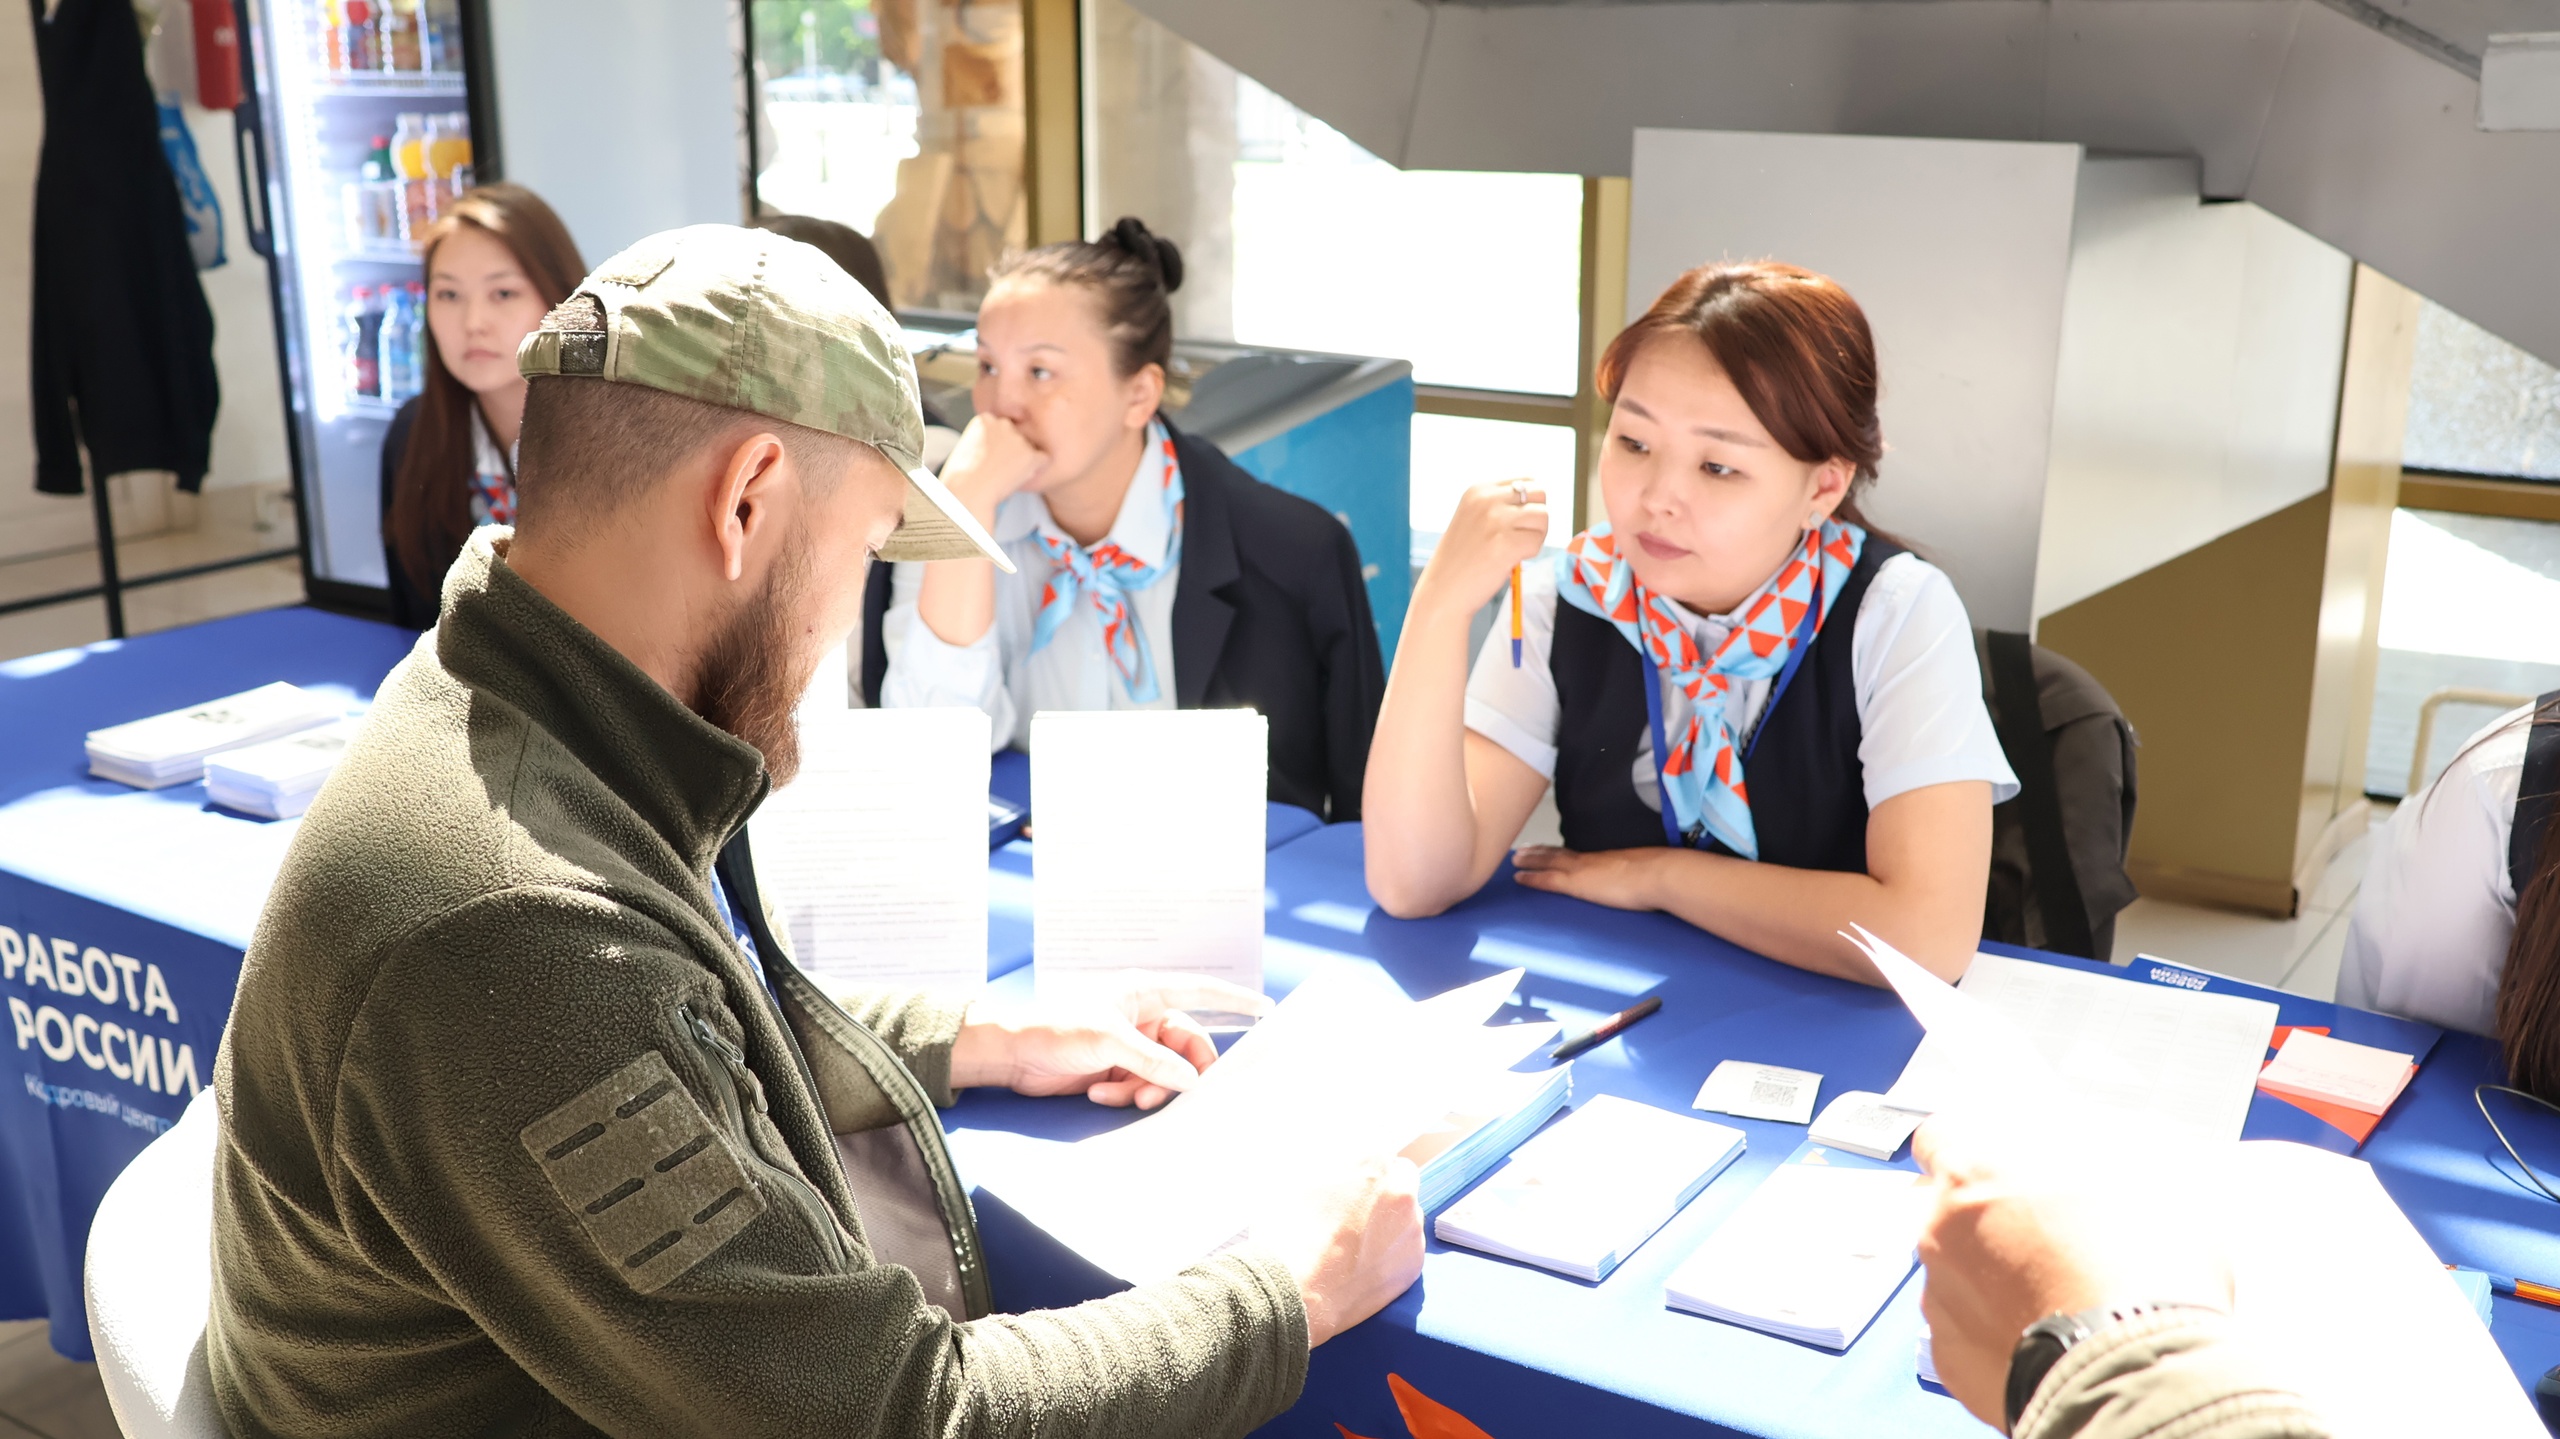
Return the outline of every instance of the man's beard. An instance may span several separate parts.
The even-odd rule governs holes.
[[[772,784],[778,789],[795,778],[801,758],[795,712],[810,677],[810,662],[801,653],[795,619],[814,578],[813,544],[804,526],[791,535],[760,595],[744,604],[711,640],[696,667],[694,711],[703,719],[755,747],[763,756]]]

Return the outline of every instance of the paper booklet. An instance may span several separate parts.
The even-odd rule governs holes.
[[[2281,1095],[2332,1103],[2373,1116],[2384,1115],[2418,1070],[2412,1055],[2339,1040],[2297,1027],[2286,1036],[2275,1058],[2266,1064],[2257,1081],[2259,1087]]]
[[[1162,1109],[1112,1131],[1073,1144],[990,1130],[956,1130],[952,1142],[963,1176],[1099,1267],[1135,1284],[1171,1275],[1243,1239],[1265,1207],[1375,1157],[1395,1154],[1436,1132],[1515,1065],[1556,1039],[1554,1023],[1487,1026],[1523,973],[1513,969],[1417,1004],[1377,970],[1337,964],[1317,969],[1184,1092]],[[1425,1191],[1447,1183],[1434,1170],[1479,1154],[1461,1143],[1424,1165]]]
[[[1433,1234],[1442,1241],[1594,1282],[1603,1280],[1746,1150],[1747,1138],[1739,1129],[1603,1094],[1587,1101],[1564,1120],[1522,1145],[1500,1172],[1439,1216]]]
[[[750,823],[758,874],[769,886],[801,968],[830,992],[876,984],[973,991],[984,986],[987,965],[988,861],[982,814],[990,766],[988,716],[977,708],[840,709],[811,706],[800,711],[801,768],[796,780],[772,793]]]
[[[361,718],[348,718],[281,738],[215,754],[205,762],[204,775],[209,800],[234,810],[271,819],[290,818],[304,813],[362,725]]]
[[[1251,710],[1039,712],[1031,726],[1035,989],[1056,996],[1098,976],[1132,968],[1200,973],[1259,990],[1262,966],[1268,724]]]
[[[1671,1276],[1664,1297],[1670,1307],[1839,1352],[1849,1347],[1902,1285],[1916,1262],[1916,1245],[1928,1215],[1933,1190],[1911,1170],[1835,1164],[1826,1150],[1817,1148],[1775,1169]]]
[[[1570,1102],[1572,1067],[1570,1062],[1527,1072],[1507,1070],[1491,1076],[1456,1105],[1436,1126],[1399,1152],[1421,1169],[1420,1203],[1424,1214],[1435,1213],[1512,1152]]]
[[[342,698],[278,682],[224,698],[90,732],[84,744],[91,774],[141,788],[156,789],[193,781],[202,775],[206,757],[215,753],[254,744],[338,720],[348,707]]]
[[[2067,1110],[2080,1131],[2094,1121],[2118,1131],[2144,1131],[2193,1140],[2230,1141],[2239,1137],[2279,1011],[2271,1002],[2133,982],[2054,965],[1983,953],[1975,956],[1960,985],[1951,987],[1860,927],[1853,941],[1873,960],[1929,1033],[1885,1098],[1886,1104],[1923,1114],[1969,1102],[2003,1109],[2027,1102]]]

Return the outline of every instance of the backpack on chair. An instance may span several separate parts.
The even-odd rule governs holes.
[[[2110,694],[2080,666],[2017,633],[1976,632],[1987,703],[2021,792],[1994,809],[1994,840],[1983,932],[1987,939],[2102,960],[2111,958],[2115,916],[2138,896],[2124,868],[2136,802],[2136,736]]]

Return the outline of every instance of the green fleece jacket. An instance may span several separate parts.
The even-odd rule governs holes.
[[[2336,1430],[2299,1395],[2268,1381],[2265,1363],[2218,1314],[2180,1309],[2143,1315],[2112,1325],[2072,1348],[2049,1372],[2014,1429],[2017,1439],[2331,1439]]]
[[[800,976],[770,918],[744,897],[781,1013],[720,921],[707,878],[717,858],[734,895],[754,887],[735,836],[769,787],[758,753],[703,721],[506,567],[506,531],[482,530],[448,577],[441,623],[385,682],[370,720],[297,835],[251,945],[215,1074],[224,1130],[217,1166],[210,1369],[220,1409],[236,1434],[1183,1436],[1242,1434],[1294,1402],[1307,1370],[1306,1316],[1286,1268],[1248,1247],[1163,1282],[1062,1311],[990,1317],[973,1221],[931,1107],[945,1102],[959,1006],[930,996],[882,994],[840,1008]],[[911,1267],[883,1261],[883,1251],[931,1256]]]

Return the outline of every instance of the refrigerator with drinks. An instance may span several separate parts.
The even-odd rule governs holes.
[[[236,114],[249,241],[269,262],[309,589],[315,598],[369,606],[385,580],[378,496],[381,443],[398,406],[422,389],[427,373],[426,296],[415,243],[475,177],[474,139],[489,153],[484,6],[477,0],[254,0],[243,7],[247,92]]]

